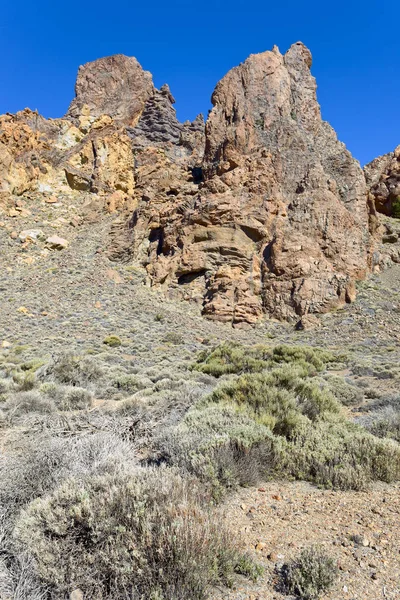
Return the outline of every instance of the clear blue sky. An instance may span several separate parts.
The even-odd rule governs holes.
[[[1,64],[0,113],[17,111],[28,106],[47,117],[58,117],[64,114],[74,94],[74,82],[79,65],[103,56],[120,53],[136,57],[145,69],[152,71],[156,86],[168,82],[176,99],[177,114],[181,120],[192,119],[200,112],[206,113],[210,106],[210,96],[217,81],[232,67],[243,61],[249,54],[271,49],[275,43],[283,51],[300,39],[312,50],[314,60],[312,70],[317,79],[318,91],[323,117],[331,123],[353,154],[363,164],[380,154],[393,150],[400,142],[399,100],[400,96],[400,37],[397,30],[400,19],[400,3],[393,0],[338,0],[327,2],[323,0],[278,0],[214,1],[192,2],[188,0],[115,0],[111,2],[87,0],[61,2],[45,0],[21,0],[13,2],[5,0],[2,6],[0,24],[0,58]]]

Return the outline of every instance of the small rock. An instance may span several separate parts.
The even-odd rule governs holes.
[[[12,231],[10,235],[11,239],[17,239],[18,237],[18,233],[16,231]]]
[[[83,592],[79,589],[77,589],[70,593],[70,600],[84,600]]]
[[[45,199],[45,201],[46,203],[53,204],[58,202],[58,199],[54,196],[52,196]]]
[[[33,229],[31,230],[25,230],[21,232],[20,233],[18,237],[22,241],[20,242],[35,241],[42,239],[44,239],[44,235],[42,231],[40,230]]]
[[[4,340],[1,345],[3,349],[4,348],[8,348],[12,346],[12,344],[6,340]]]
[[[66,239],[60,237],[55,235],[50,237],[46,239],[46,243],[53,249],[60,250],[67,248],[69,243]]]
[[[266,545],[264,542],[259,542],[255,545],[255,549],[258,551],[263,551],[265,549]]]

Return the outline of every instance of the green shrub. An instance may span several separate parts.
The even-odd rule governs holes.
[[[243,410],[259,422],[268,425],[273,432],[280,435],[289,436],[291,431],[305,416],[313,421],[326,413],[338,413],[340,408],[333,396],[328,392],[304,377],[304,372],[300,369],[286,366],[269,372],[243,375],[236,380],[225,384],[216,389],[210,396],[209,401],[225,404],[232,404],[239,410]]]
[[[193,368],[204,373],[218,377],[227,374],[236,374],[260,372],[268,368],[272,368],[285,363],[303,367],[309,374],[313,374],[324,369],[328,363],[338,360],[333,354],[318,348],[313,348],[305,346],[293,346],[279,345],[272,348],[260,345],[248,347],[229,342],[222,344],[211,350],[206,350],[202,352]]]
[[[297,560],[283,566],[281,573],[283,588],[286,593],[291,594],[295,594],[300,600],[316,600],[333,585],[338,574],[338,570],[334,560],[323,552],[323,550],[317,547],[312,547],[303,550]]]
[[[145,387],[146,381],[142,379],[136,375],[128,374],[121,374],[113,378],[113,386],[119,390],[126,391],[124,392],[132,393],[136,391]]]
[[[338,401],[345,406],[355,406],[363,403],[364,399],[364,391],[360,388],[353,384],[349,384],[344,378],[330,375],[326,380],[329,389]]]
[[[21,377],[19,374],[14,376],[14,381],[15,379],[16,386],[19,391],[28,391],[32,390],[36,387],[37,383],[36,378],[34,372],[24,373]]]
[[[280,346],[274,349],[266,362],[269,366],[259,372],[259,364],[251,361],[260,360],[261,354],[242,356],[240,347],[220,346],[213,355],[220,370],[243,367],[244,361],[250,371],[225,382],[214,390],[210,395],[188,411],[180,423],[158,440],[158,449],[169,464],[177,464],[210,484],[214,494],[218,496],[227,488],[254,483],[261,478],[277,476],[308,480],[329,488],[348,489],[365,489],[371,481],[379,480],[388,482],[400,479],[400,446],[391,440],[381,440],[367,432],[360,426],[348,421],[338,401],[327,387],[326,382],[315,375],[331,357],[315,350],[301,347],[292,349]]]
[[[156,447],[162,459],[171,465],[177,465],[180,469],[197,477],[210,488],[214,498],[219,499],[226,489],[233,489],[240,485],[253,485],[260,479],[279,471],[282,451],[282,440],[273,436],[265,425],[257,423],[244,413],[237,412],[232,406],[210,405],[205,407],[191,409],[178,426],[167,428],[156,441]]]
[[[20,514],[13,535],[33,556],[41,579],[57,597],[63,597],[78,587],[89,598],[120,598],[133,597],[158,599],[171,598],[178,600],[204,600],[210,584],[231,584],[235,572],[244,570],[253,575],[258,575],[242,557],[220,520],[203,507],[200,496],[192,482],[187,482],[173,472],[147,469],[132,477],[103,477],[87,478],[82,481],[68,480],[51,495],[34,501]]]
[[[397,196],[392,202],[392,216],[395,218],[400,218],[400,196]]]
[[[114,335],[110,335],[105,338],[104,337],[103,344],[104,344],[111,347],[117,347],[121,345],[122,343],[121,339],[118,336]]]
[[[162,339],[162,341],[173,345],[179,345],[184,343],[184,340],[182,336],[178,333],[171,331],[172,332],[167,332]]]
[[[222,375],[233,373],[256,372],[261,371],[267,367],[270,353],[270,349],[262,346],[246,348],[240,345],[232,343],[224,343],[211,350],[205,350],[201,352],[197,361],[193,368],[201,372],[218,377]]]

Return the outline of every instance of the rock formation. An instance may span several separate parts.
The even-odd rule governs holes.
[[[146,101],[155,93],[151,74],[143,69],[135,58],[122,55],[116,55],[99,59],[84,65],[79,68],[75,89],[76,96],[69,108],[66,116],[79,121],[86,117],[98,118],[103,115],[108,115],[118,122],[127,125],[135,125],[143,111]]]
[[[216,87],[212,100],[214,106],[206,125],[205,153],[202,168],[203,179],[197,192],[188,182],[166,192],[162,198],[158,192],[139,201],[134,220],[134,254],[142,258],[152,283],[201,301],[204,315],[238,325],[255,322],[264,312],[279,318],[289,318],[308,313],[323,312],[353,299],[355,294],[354,281],[367,275],[369,261],[370,241],[366,186],[361,168],[337,138],[331,127],[321,120],[314,79],[310,73],[311,55],[302,43],[297,43],[283,57],[277,49],[249,57],[244,63],[230,71]]]
[[[203,315],[239,326],[255,322],[264,313],[284,320],[326,311],[355,299],[355,281],[364,277],[370,268],[374,220],[373,201],[367,202],[367,189],[363,172],[328,124],[322,121],[316,97],[316,83],[310,72],[311,54],[303,44],[297,42],[283,56],[276,47],[272,51],[250,56],[244,63],[233,69],[219,82],[212,97],[213,108],[205,126],[201,115],[194,122],[179,123],[173,107],[174,99],[167,85],[155,90],[150,76],[135,59],[119,55],[101,59],[79,68],[75,96],[64,119],[47,120],[28,110],[0,118],[0,201],[9,206],[24,193],[86,195],[94,211],[117,212],[109,235],[108,254],[112,260],[132,261],[145,267],[148,284],[162,289],[170,295],[199,302]]]
[[[364,171],[371,201],[374,201],[377,211],[386,215],[400,217],[400,145],[393,152],[379,157],[364,167]]]

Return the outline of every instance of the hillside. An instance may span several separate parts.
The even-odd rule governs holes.
[[[396,151],[362,170],[320,115],[308,48],[297,42],[283,55],[278,49],[252,56],[228,73],[216,87],[209,119],[180,124],[176,119],[170,88],[154,89],[151,76],[135,59],[117,55],[80,67],[75,96],[65,117],[48,121],[30,110],[0,117],[0,325],[0,600],[99,599],[163,600],[320,598],[325,600],[395,598],[400,596],[399,516],[400,446],[400,223],[379,195],[384,180],[391,202],[395,196]],[[290,565],[310,546],[322,564],[312,563],[312,579],[321,566],[321,587],[308,592],[290,584]]]

